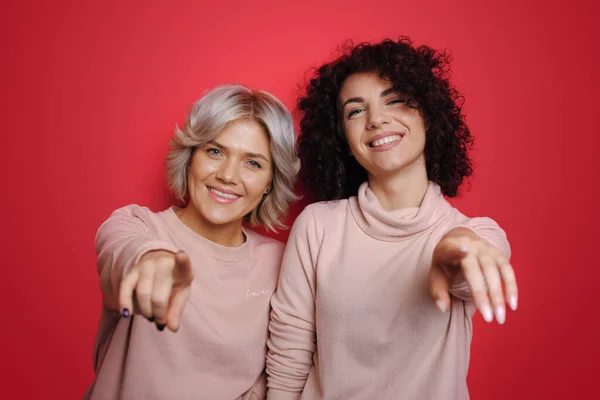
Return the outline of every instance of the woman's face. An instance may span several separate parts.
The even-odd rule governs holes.
[[[272,180],[272,166],[269,139],[263,128],[257,122],[245,120],[238,120],[228,123],[215,139],[196,149],[191,162],[188,177],[189,203],[195,210],[199,218],[213,225],[241,224],[243,217],[255,209],[265,194],[270,189]]]
[[[405,96],[393,90],[391,82],[382,78],[376,73],[357,73],[350,76],[344,81],[339,96],[344,132],[352,154],[361,166],[366,169],[370,177],[383,178],[405,172],[422,173],[421,168],[426,169],[424,151],[426,134],[425,123],[418,109],[408,107]]]

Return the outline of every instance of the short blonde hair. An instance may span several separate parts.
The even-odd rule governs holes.
[[[169,187],[177,199],[186,204],[188,197],[188,173],[194,150],[217,137],[227,124],[233,121],[243,119],[254,121],[263,127],[269,138],[273,172],[271,189],[263,198],[255,209],[244,218],[253,226],[261,225],[273,231],[278,227],[285,227],[281,219],[287,213],[290,202],[298,199],[293,190],[299,169],[292,118],[286,107],[275,96],[263,91],[255,91],[240,85],[224,85],[212,89],[193,105],[183,128],[176,127],[174,135],[170,141],[170,149],[166,158],[166,175]]]

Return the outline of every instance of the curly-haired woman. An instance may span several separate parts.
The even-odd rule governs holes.
[[[517,287],[513,269],[509,263],[510,248],[503,230],[489,218],[467,218],[445,200],[456,195],[464,179],[473,173],[468,153],[473,139],[461,113],[462,98],[448,80],[449,56],[425,46],[415,47],[406,37],[350,47],[337,59],[318,68],[298,106],[303,113],[299,143],[302,182],[320,203],[309,205],[295,222],[285,251],[277,294],[273,297],[267,365],[270,399],[468,399],[467,377],[473,315],[477,307],[486,321],[506,321],[505,300],[513,310],[517,308]]]

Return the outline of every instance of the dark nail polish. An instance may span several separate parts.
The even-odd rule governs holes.
[[[165,325],[163,324],[157,323],[156,325],[158,330],[161,331],[163,331],[165,329]]]
[[[150,322],[154,322],[155,320],[155,318],[153,317],[149,317],[148,320]]]
[[[122,315],[124,318],[128,318],[130,316],[130,312],[129,309],[125,308],[122,311]]]

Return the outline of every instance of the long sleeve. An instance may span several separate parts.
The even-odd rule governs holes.
[[[298,399],[303,390],[313,363],[313,357],[316,347],[315,324],[316,267],[320,245],[320,241],[310,205],[299,216],[292,227],[283,259],[278,288],[271,301],[272,309],[269,327],[270,335],[268,342],[267,366],[268,380],[268,399]]]
[[[146,252],[154,250],[163,250],[175,252],[179,250],[171,243],[154,238],[149,227],[144,220],[144,215],[151,212],[136,205],[130,205],[114,211],[111,215],[100,227],[96,236],[96,252],[98,256],[97,268],[99,276],[104,305],[109,309],[119,310],[118,297],[121,280],[125,273],[133,267]]]
[[[510,261],[511,250],[505,231],[492,219],[485,217],[470,218],[466,223],[458,226],[462,227],[466,227],[470,229],[482,239],[486,241],[496,248]],[[472,296],[467,282],[464,279],[450,286],[450,293],[459,298],[466,301],[472,301]]]
[[[485,217],[479,217],[477,218],[471,218],[466,226],[472,229],[480,237],[488,242],[495,247],[509,260],[511,256],[511,249],[505,231],[492,219]]]

